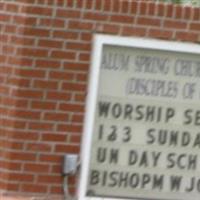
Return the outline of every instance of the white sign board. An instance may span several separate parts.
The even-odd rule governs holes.
[[[199,200],[200,194],[200,55],[200,45],[135,38],[130,38],[96,35],[94,39],[94,44],[92,60],[86,118],[83,138],[82,155],[82,165],[79,192],[79,199],[143,199],[166,200]]]

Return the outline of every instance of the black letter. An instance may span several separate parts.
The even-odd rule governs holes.
[[[99,174],[101,173],[96,170],[92,170],[91,172],[90,179],[90,183],[91,185],[95,185],[99,183]]]
[[[150,133],[155,132],[155,129],[152,128],[147,131],[147,135],[149,138],[149,140],[147,140],[147,144],[151,144],[155,142],[155,139],[153,134]]]
[[[187,120],[183,122],[185,123],[183,124],[190,124],[192,121],[192,117],[190,115],[192,111],[193,110],[189,109],[185,111],[184,114],[184,115]]]
[[[99,102],[99,116],[101,117],[102,116],[107,117],[108,116],[109,106],[110,108],[110,103],[108,102]]]

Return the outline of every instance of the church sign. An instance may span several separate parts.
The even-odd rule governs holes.
[[[199,200],[200,192],[200,45],[138,38],[127,38],[112,36],[95,35],[94,42],[88,98],[83,140],[81,162],[82,167],[81,172],[79,192],[79,199],[143,199],[166,200]]]

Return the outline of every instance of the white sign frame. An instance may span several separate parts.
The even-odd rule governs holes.
[[[101,200],[105,199],[110,200],[122,200],[124,199],[116,198],[92,197],[86,197],[87,182],[89,171],[89,165],[91,148],[92,136],[92,132],[94,124],[95,113],[95,109],[98,92],[98,87],[100,71],[100,63],[103,49],[103,45],[114,45],[126,47],[130,47],[147,49],[167,51],[173,52],[184,53],[200,54],[200,45],[196,44],[180,42],[168,41],[164,41],[160,40],[132,37],[111,36],[109,35],[95,34],[93,40],[92,58],[91,63],[87,97],[86,106],[86,112],[84,124],[84,128],[82,140],[81,153],[81,167],[79,184],[78,193],[78,200]],[[154,198],[154,200],[163,200],[165,199]]]

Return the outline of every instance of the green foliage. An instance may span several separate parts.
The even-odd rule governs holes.
[[[157,1],[164,2],[165,2],[177,4],[187,5],[196,6],[200,6],[200,0],[159,0]]]

